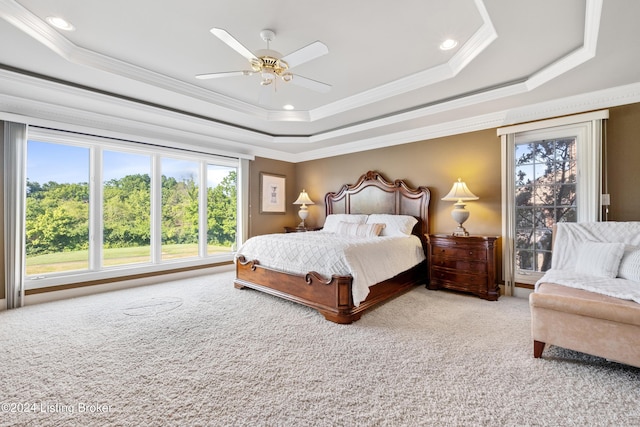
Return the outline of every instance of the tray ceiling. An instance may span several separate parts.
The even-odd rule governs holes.
[[[68,0],[0,0],[0,37],[5,40],[0,56],[4,80],[0,85],[0,106],[15,113],[22,108],[31,116],[57,103],[59,117],[72,116],[82,125],[77,110],[84,112],[84,125],[101,127],[91,113],[123,118],[122,129],[137,122],[160,128],[168,126],[201,135],[203,145],[291,160],[302,160],[415,140],[455,132],[491,127],[553,115],[565,114],[585,109],[600,108],[599,103],[633,102],[638,93],[640,54],[634,43],[640,36],[634,17],[640,16],[640,2],[627,0],[615,5],[598,0],[507,2],[498,0],[404,1],[401,8],[380,0],[328,1],[317,3],[276,0],[268,2],[241,0],[162,2],[162,6],[151,0],[92,2]],[[260,77],[256,75],[199,81],[194,75],[247,69],[248,61],[208,31],[213,27],[223,28],[252,52],[267,48],[259,33],[268,28],[277,34],[269,47],[285,55],[318,40],[327,45],[329,53],[294,68],[296,74],[332,85],[327,94],[279,81],[265,104],[260,102]],[[46,22],[49,16],[61,16],[75,26],[75,31],[61,31]],[[452,50],[441,50],[438,45],[449,37],[459,42]],[[620,101],[621,91],[631,97]]]

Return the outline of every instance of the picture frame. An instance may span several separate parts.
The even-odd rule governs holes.
[[[275,214],[285,214],[286,210],[286,176],[262,172],[260,174],[260,213]]]

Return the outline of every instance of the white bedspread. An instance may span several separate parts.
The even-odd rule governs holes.
[[[352,275],[353,279],[352,291],[354,304],[358,306],[368,295],[370,286],[390,278],[422,262],[425,258],[423,247],[418,236],[402,237],[363,237],[343,236],[318,230],[317,232],[274,234],[258,236],[249,239],[238,250],[236,256],[243,255],[249,260],[258,260],[261,265],[290,273],[305,274],[313,270],[328,279],[333,275]]]
[[[548,282],[585,290],[617,298],[634,301],[640,303],[640,284],[636,282],[619,278],[608,278],[585,275],[575,271],[576,263],[576,257],[580,244],[584,242],[618,242],[634,246],[640,246],[640,222],[587,222],[585,223],[561,223],[557,225],[554,241],[552,267],[536,284],[536,290],[540,283]]]

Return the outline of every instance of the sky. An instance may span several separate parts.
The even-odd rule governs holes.
[[[37,182],[41,184],[51,181],[59,183],[76,183],[89,181],[89,149],[84,147],[29,141],[27,151],[27,179],[32,182]],[[104,181],[121,178],[130,174],[150,174],[151,166],[150,156],[105,150],[103,154],[103,177]],[[171,176],[180,179],[198,176],[199,167],[197,162],[171,158],[163,158],[161,165],[162,173],[166,176]],[[208,166],[208,186],[216,186],[233,168],[216,166]]]

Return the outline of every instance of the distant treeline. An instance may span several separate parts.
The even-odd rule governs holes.
[[[27,181],[26,231],[26,255],[35,255],[88,249],[89,244],[89,187],[87,183],[62,184],[51,182],[43,184]],[[105,182],[103,186],[103,240],[105,248],[137,247],[150,245],[151,227],[151,182],[149,174],[135,174]],[[199,200],[197,183],[191,178],[178,181],[174,178],[162,176],[162,244],[198,243]],[[207,239],[209,244],[228,246],[235,243],[236,227],[236,172],[231,172],[216,187],[207,189]]]

